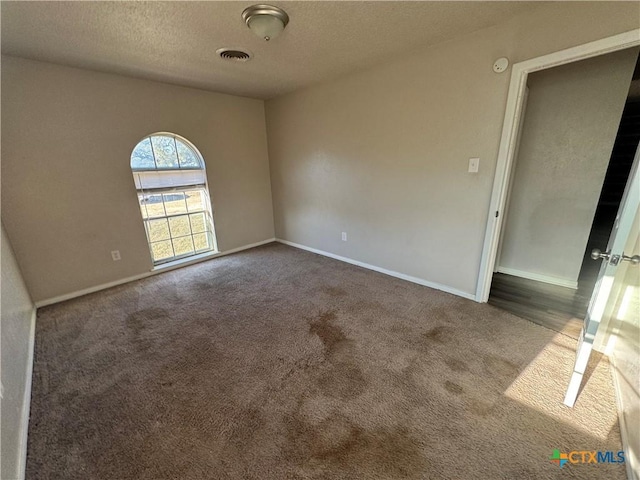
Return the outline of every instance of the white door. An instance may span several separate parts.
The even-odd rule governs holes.
[[[635,158],[605,253],[595,249],[591,256],[596,260],[602,259],[602,264],[585,318],[583,327],[579,338],[574,368],[564,401],[565,406],[573,407],[580,389],[583,377],[593,346],[594,340],[603,318],[611,294],[616,272],[621,262],[631,262],[636,268],[640,268],[640,257],[639,252],[623,252],[634,225],[634,221],[640,205],[640,145],[636,151]]]

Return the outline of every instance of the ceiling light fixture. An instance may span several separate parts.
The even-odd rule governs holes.
[[[262,4],[247,7],[242,13],[242,18],[250,29],[257,35],[267,41],[277,37],[285,28],[289,21],[289,15],[283,10],[274,6]]]

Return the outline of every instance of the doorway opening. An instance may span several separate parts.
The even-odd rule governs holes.
[[[540,110],[545,98],[535,91],[531,98],[539,104],[525,105],[521,143],[516,146],[511,185],[506,204],[502,235],[489,294],[488,303],[574,338],[579,337],[601,263],[592,259],[591,254],[594,249],[605,251],[640,139],[640,60],[637,49],[629,49],[571,64],[533,73],[527,79],[531,86],[539,89],[549,85],[560,72],[554,70],[564,69],[567,83],[581,68],[586,77],[602,67],[602,62],[617,61],[620,67],[633,55],[635,67],[630,85],[617,82],[618,90],[626,95],[622,116],[614,119],[591,98],[585,104],[591,103],[592,116],[580,118],[591,126],[584,129],[585,145],[576,143],[575,130],[562,133],[564,118],[560,119],[555,127],[547,126],[556,132],[546,132],[538,125],[544,118]],[[602,143],[597,137],[606,126],[600,124],[615,121],[617,128],[608,164],[579,164],[581,147],[586,157],[594,149],[590,141]],[[554,137],[566,141],[564,155],[561,146],[557,152],[562,158],[548,158],[552,161],[546,166],[540,156],[551,153],[553,149],[543,143]],[[534,247],[528,253],[525,248],[528,240],[541,243],[539,251]],[[552,100],[552,91],[545,95],[561,113],[564,105]],[[550,192],[555,186],[558,204],[553,205]],[[534,210],[536,198],[548,209]],[[566,128],[572,129],[571,113],[567,113]],[[556,171],[541,173],[535,169],[547,167]],[[590,201],[595,202],[589,212],[582,211]],[[555,83],[549,90],[557,89],[561,95],[561,87]],[[562,165],[576,155],[573,165]],[[529,144],[538,141],[538,151]],[[597,81],[594,77],[591,88],[597,88]],[[552,238],[561,239],[554,247]],[[524,264],[528,269],[512,268]],[[537,257],[545,252],[549,253],[542,259]],[[536,181],[545,183],[536,186]]]

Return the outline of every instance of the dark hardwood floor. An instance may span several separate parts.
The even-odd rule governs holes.
[[[526,319],[574,338],[578,339],[591,294],[583,289],[576,290],[499,273],[495,273],[493,279],[492,286],[488,303]]]
[[[494,274],[488,303],[541,325],[577,339],[580,333],[589,302],[596,282],[602,261],[590,259],[590,253],[595,247],[605,251],[617,208],[610,207],[594,220],[578,279],[578,289],[572,289],[499,273]]]
[[[488,303],[531,321],[577,339],[580,333],[589,302],[595,285],[601,264],[600,260],[592,260],[589,253],[594,248],[605,249],[610,231],[606,231],[607,225],[594,225],[587,247],[579,276],[577,289],[568,288],[499,273],[494,274]]]

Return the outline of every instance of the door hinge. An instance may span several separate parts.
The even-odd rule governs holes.
[[[499,211],[496,211],[495,214],[495,218],[498,218],[499,215]]]

